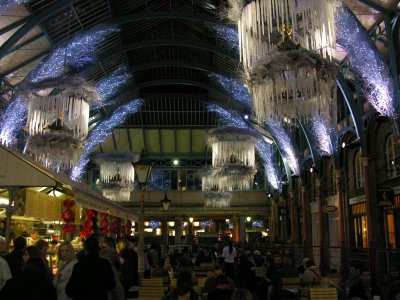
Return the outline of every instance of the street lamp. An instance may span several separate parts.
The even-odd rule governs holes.
[[[169,199],[168,198],[166,193],[165,192],[164,198],[160,201],[162,205],[163,211],[168,211],[170,206],[171,200]]]
[[[144,273],[144,263],[143,265],[144,259],[144,190],[146,186],[148,179],[152,169],[152,164],[150,160],[146,156],[143,149],[139,160],[134,163],[132,162],[137,180],[139,184],[141,189],[139,206],[140,208],[140,212],[138,225],[139,237],[139,260],[138,269],[139,277],[143,279]]]

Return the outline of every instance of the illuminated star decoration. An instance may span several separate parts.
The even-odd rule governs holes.
[[[106,100],[113,96],[121,86],[122,86],[133,76],[127,72],[126,68],[119,68],[110,74],[110,75],[103,78],[96,83],[96,88],[100,96],[100,106],[104,105]],[[95,108],[97,107],[92,107]]]
[[[396,114],[394,106],[394,101],[393,80],[390,74],[390,70],[374,44],[368,34],[352,12],[348,8],[343,5],[339,9],[336,16],[337,34],[337,42],[346,49],[351,60],[352,67],[358,74],[361,78],[364,84],[363,91],[367,99],[377,111],[379,113],[392,119],[396,118]]]
[[[319,115],[313,117],[311,121],[312,121],[311,126],[318,152],[320,156],[332,156],[336,149],[337,149],[336,144],[335,132],[334,128],[329,128],[326,124],[326,119]]]
[[[0,0],[0,15],[3,15],[6,10],[12,6],[24,3],[27,3],[31,1],[29,0]]]
[[[216,112],[219,116],[222,121],[228,125],[231,126],[239,128],[248,128],[248,126],[243,120],[237,113],[230,112],[227,110],[218,105],[212,104],[208,106],[208,110],[212,112]]]
[[[117,126],[124,122],[125,118],[131,113],[137,112],[140,107],[143,103],[143,100],[137,99],[126,104],[121,106],[114,111],[110,118],[104,120],[98,123],[96,127],[90,132],[86,141],[85,141],[83,153],[77,165],[73,169],[71,175],[72,179],[79,179],[81,176],[86,165],[89,161],[89,157],[92,151],[101,143],[105,141],[107,137],[111,134],[113,129]]]
[[[274,120],[271,118],[269,118],[269,122],[267,122],[267,126],[268,126],[275,140],[278,145],[281,152],[282,156],[286,161],[293,174],[291,176],[299,176],[300,172],[300,167],[297,158],[295,150],[291,141],[291,139],[279,121]]]
[[[95,54],[98,50],[99,45],[105,40],[108,35],[118,31],[119,29],[115,26],[98,25],[87,31],[78,34],[74,36],[68,41],[60,45],[29,74],[26,80],[30,82],[39,82],[46,79],[59,77],[64,73],[65,67],[80,68],[89,63],[92,63],[95,59]]]
[[[215,73],[210,73],[210,78],[215,78],[218,82],[223,88],[226,91],[237,101],[243,104],[247,107],[251,107],[251,102],[252,104],[250,93],[240,80],[236,79],[237,78],[228,77]]]
[[[212,26],[216,33],[218,37],[222,38],[224,40],[230,45],[238,49],[239,48],[239,44],[238,31],[234,28],[226,25],[222,25],[218,24],[219,25],[214,25]]]
[[[26,118],[25,117],[27,113],[28,109],[27,103],[27,99],[20,96],[14,96],[10,101],[7,107],[4,111],[0,119],[1,120],[0,131],[0,143],[5,145],[9,145],[15,137],[19,129],[23,127],[26,122]]]
[[[152,229],[159,228],[161,226],[161,222],[152,220],[150,220],[149,223],[149,227],[154,228]]]
[[[277,165],[274,160],[273,157],[273,150],[272,145],[263,140],[259,140],[255,145],[258,152],[263,162],[264,167],[265,177],[266,178],[273,189],[278,190],[279,188],[279,182],[278,171],[276,167]]]
[[[202,227],[207,228],[211,228],[214,222],[212,221],[214,220],[206,220],[202,222],[201,223]]]

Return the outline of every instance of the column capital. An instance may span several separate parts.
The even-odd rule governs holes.
[[[316,178],[315,181],[316,188],[317,186],[318,188],[321,187],[321,179],[320,178]]]
[[[300,188],[302,193],[305,193],[306,191],[306,186],[305,185],[301,185],[301,187]]]
[[[335,176],[336,178],[340,178],[342,173],[342,170],[340,169],[336,169],[334,170]]]

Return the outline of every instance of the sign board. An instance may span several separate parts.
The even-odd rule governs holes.
[[[331,213],[336,211],[337,209],[337,207],[335,206],[329,205],[325,205],[322,207],[322,211],[325,213]]]
[[[389,206],[394,204],[394,193],[392,189],[384,188],[382,188],[377,191],[377,201],[379,206]]]

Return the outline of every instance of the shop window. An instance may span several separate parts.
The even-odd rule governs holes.
[[[386,157],[387,161],[388,177],[391,178],[396,177],[397,175],[396,164],[395,166],[396,153],[395,142],[394,144],[393,134],[390,134],[386,142]]]
[[[387,213],[386,216],[386,228],[387,234],[386,232],[387,238],[387,247],[390,248],[396,248],[396,239],[395,228],[394,217],[393,213]]]
[[[364,186],[364,174],[363,163],[360,150],[356,153],[355,160],[355,167],[354,165],[355,171],[355,180],[356,188],[360,188]]]
[[[354,219],[354,224],[355,242],[355,246],[361,248],[367,248],[368,244],[367,235],[368,237],[367,226],[367,218],[364,214],[360,216],[355,216]]]

